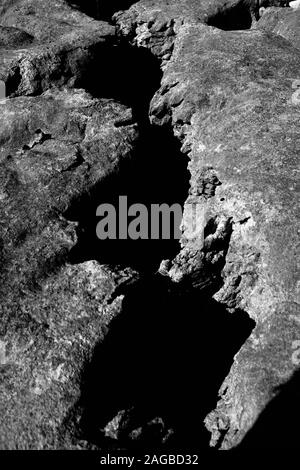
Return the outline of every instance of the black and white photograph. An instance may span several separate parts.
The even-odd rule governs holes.
[[[0,451],[0,456],[63,457],[99,470],[103,465],[133,468],[149,465],[203,465],[205,460],[246,453],[255,457],[261,451],[274,452],[300,448],[300,162],[300,0],[0,0]]]

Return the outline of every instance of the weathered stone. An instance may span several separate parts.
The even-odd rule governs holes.
[[[1,432],[0,445],[2,449],[32,449],[70,447],[66,440],[67,418],[80,397],[81,379],[85,364],[91,356],[94,348],[103,338],[109,321],[120,311],[121,298],[110,300],[112,294],[123,279],[130,279],[133,275],[130,270],[120,270],[117,274],[93,261],[73,266],[66,264],[69,252],[77,241],[76,224],[64,217],[65,212],[76,205],[81,198],[88,195],[109,175],[118,169],[120,162],[130,156],[137,133],[135,125],[116,127],[114,123],[127,119],[131,113],[129,109],[110,100],[94,100],[82,90],[72,91],[54,89],[38,97],[24,97],[8,99],[1,104],[2,121],[0,127],[1,157],[1,321],[0,329],[1,371]]]
[[[62,237],[57,227],[69,225],[70,235],[76,229],[61,219],[59,214],[63,214],[85,194],[87,194],[108,175],[117,169],[121,160],[129,156],[132,149],[132,142],[138,137],[134,124],[120,128],[113,124],[129,114],[129,110],[109,100],[94,100],[82,91],[54,90],[36,98],[25,97],[8,100],[1,106],[3,119],[0,130],[2,171],[1,170],[3,214],[1,220],[6,229],[2,236],[4,259],[6,250],[9,246],[8,259],[14,258],[20,272],[16,281],[19,285],[22,272],[37,272],[38,257],[34,258],[37,265],[18,252],[21,240],[21,251],[27,244],[30,254],[39,253],[43,261],[47,258],[49,264],[53,255],[58,256],[73,242]],[[54,245],[51,250],[49,244]]]
[[[218,405],[206,416],[205,423],[211,434],[211,445],[229,449],[239,445],[282,385],[299,369],[299,312],[297,263],[299,224],[297,176],[300,145],[299,53],[297,47],[297,15],[291,16],[289,9],[267,11],[256,27],[248,31],[224,31],[250,28],[257,17],[259,4],[237,0],[178,1],[142,0],[114,17],[120,37],[129,44],[149,50],[161,63],[163,70],[161,86],[151,101],[150,118],[153,126],[172,129],[181,146],[181,151],[189,156],[191,178],[182,225],[181,251],[173,261],[165,259],[152,281],[130,294],[121,286],[134,283],[140,274],[128,268],[102,266],[93,260],[75,265],[69,264],[69,253],[77,242],[76,223],[67,217],[94,191],[130,157],[138,136],[131,110],[109,99],[94,99],[82,90],[71,91],[57,86],[77,87],[83,84],[83,75],[116,41],[112,25],[90,18],[62,0],[46,3],[41,0],[7,0],[0,6],[0,78],[5,81],[10,99],[0,103],[2,118],[0,126],[1,284],[0,362],[1,366],[1,449],[25,449],[92,448],[104,435],[112,441],[163,445],[181,425],[187,435],[204,431],[201,419],[190,430],[182,425],[191,421],[182,416],[186,408],[178,403],[180,419],[174,419],[168,396],[159,397],[161,385],[170,392],[170,383],[175,386],[174,377],[159,375],[161,384],[150,384],[161,414],[149,413],[147,376],[139,389],[127,388],[134,393],[138,406],[126,409],[113,403],[114,414],[104,423],[102,403],[97,404],[96,417],[85,431],[92,436],[89,443],[80,440],[81,417],[91,418],[94,409],[81,410],[90,396],[87,390],[83,400],[82,378],[98,344],[102,342],[113,318],[121,312],[131,322],[121,333],[136,329],[140,335],[145,318],[140,313],[145,302],[151,314],[157,310],[156,295],[164,305],[157,311],[166,317],[152,320],[148,342],[142,336],[128,349],[138,355],[143,348],[148,348],[145,373],[155,377],[155,369],[161,361],[156,343],[165,341],[169,332],[168,321],[174,322],[173,312],[182,309],[166,354],[176,356],[166,363],[174,367],[174,375],[188,371],[197,375],[188,363],[181,364],[180,342],[183,322],[193,325],[187,333],[191,356],[197,354],[198,331],[192,315],[181,320],[189,295],[198,300],[213,294],[209,307],[217,306],[236,318],[247,314],[257,326],[235,357],[231,369],[220,390]],[[222,328],[210,311],[212,319],[203,319],[204,336],[213,331],[219,344],[226,344]],[[176,383],[183,399],[194,404],[197,390],[185,390]],[[107,20],[122,2],[113,2],[103,15]],[[200,398],[194,420],[201,415],[203,405]],[[93,17],[102,18],[102,12],[86,9]],[[130,353],[122,361],[116,357],[125,370]],[[133,383],[138,369],[128,370]],[[121,344],[128,348],[126,333]],[[168,418],[164,420],[165,408],[170,408]],[[193,415],[192,405],[188,403],[187,409]],[[164,326],[157,336],[157,325]],[[201,306],[203,316],[210,313]],[[194,205],[198,210],[194,213],[189,210]]]
[[[87,2],[84,0],[67,0],[73,6],[75,6],[90,16],[97,19],[106,20],[110,20],[114,13],[119,11],[128,9],[133,3],[136,3],[135,0],[90,0]]]
[[[93,261],[79,265],[63,267],[60,272],[49,276],[35,289],[28,290],[18,299],[9,295],[6,306],[2,299],[1,314],[9,318],[4,334],[2,323],[0,344],[1,358],[1,413],[0,422],[1,430],[0,445],[1,449],[44,449],[75,448],[81,445],[69,431],[69,418],[81,394],[82,374],[86,364],[92,356],[95,346],[104,338],[110,322],[121,310],[121,297],[109,303],[110,298],[118,283],[113,274]],[[124,279],[131,274],[123,272]]]
[[[2,7],[0,18],[2,26],[19,29],[32,36],[35,40],[30,44],[25,36],[19,38],[20,43],[15,50],[8,49],[4,44],[0,54],[0,79],[6,83],[8,96],[30,95],[41,93],[52,86],[73,85],[81,86],[81,80],[87,66],[94,57],[96,50],[101,55],[101,49],[107,41],[111,42],[114,35],[114,27],[102,22],[95,21],[82,13],[73,9],[62,0],[57,0],[54,6],[53,2],[45,2],[41,0],[34,0],[28,1],[24,0],[20,2],[9,2],[6,8]]]
[[[17,28],[11,27],[0,26],[0,48],[9,48],[7,49],[19,47],[26,46],[32,43],[34,39],[34,37],[24,31]]]
[[[132,44],[150,49],[152,53],[162,59],[162,66],[170,59],[173,48],[176,35],[182,25],[203,23],[226,30],[230,30],[249,29],[253,24],[254,27],[259,16],[259,6],[263,5],[268,6],[282,6],[287,2],[279,0],[267,0],[258,2],[241,0],[232,0],[228,1],[220,0],[214,0],[194,1],[186,0],[182,1],[174,0],[168,1],[167,3],[162,0],[141,0],[132,6],[128,11],[115,14],[114,19],[120,34],[130,40]]]
[[[153,122],[159,122],[154,112],[163,100],[171,112],[165,117],[176,128],[186,126],[182,132],[183,145],[190,149],[192,188],[199,185],[199,177],[205,168],[213,168],[221,184],[210,198],[191,196],[188,202],[202,203],[203,209],[194,241],[183,241],[185,251],[192,250],[205,226],[216,218],[214,231],[218,233],[222,220],[231,221],[233,230],[222,274],[224,285],[215,295],[215,299],[223,303],[232,311],[239,309],[246,311],[257,323],[257,328],[239,354],[221,392],[222,399],[215,414],[207,420],[213,444],[222,435],[216,431],[217,423],[225,422],[225,436],[221,448],[230,448],[238,443],[254,423],[258,415],[273,396],[275,387],[291,376],[298,367],[292,362],[293,342],[300,333],[293,316],[297,310],[297,238],[298,229],[297,155],[300,145],[298,125],[300,109],[294,85],[299,81],[299,55],[278,39],[265,36],[255,31],[246,33],[223,33],[219,31],[192,27],[184,31],[163,78],[163,88],[168,91],[162,96],[158,93],[152,104]],[[172,108],[172,100],[179,92],[185,100],[178,106]],[[218,244],[212,253],[213,265],[222,246]],[[207,237],[200,252],[206,252]],[[169,273],[173,276],[177,261]],[[205,272],[214,272],[207,266]],[[265,368],[272,360],[272,367]]]
[[[293,46],[300,49],[300,10],[294,10],[291,8],[286,9],[278,8],[268,8],[262,17],[257,24],[257,28],[261,29],[269,33],[274,33],[279,35],[290,41]]]

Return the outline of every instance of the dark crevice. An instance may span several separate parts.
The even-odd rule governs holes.
[[[99,19],[107,21],[109,21],[116,12],[123,10],[127,10],[132,5],[138,1],[139,0],[112,0],[108,2],[100,2],[103,4],[100,6],[99,13]]]
[[[169,448],[208,448],[209,435],[204,426],[203,421],[208,412],[216,405],[218,390],[230,368],[235,354],[250,334],[255,324],[244,311],[231,315],[211,297],[221,286],[221,270],[224,264],[231,234],[231,221],[225,231],[222,239],[214,238],[218,221],[213,219],[205,234],[211,236],[207,250],[221,250],[224,254],[212,275],[205,293],[202,280],[199,286],[197,270],[180,284],[172,283],[169,277],[156,273],[162,259],[174,259],[181,249],[176,238],[165,240],[99,240],[96,235],[97,216],[96,209],[102,202],[118,208],[119,196],[127,196],[127,204],[140,203],[149,208],[151,204],[183,204],[188,196],[190,174],[187,168],[187,157],[180,152],[180,144],[169,127],[150,126],[148,115],[150,100],[160,85],[161,73],[158,61],[146,50],[133,48],[122,43],[117,47],[107,48],[105,57],[96,53],[80,83],[94,96],[112,98],[132,107],[134,118],[139,128],[140,138],[129,160],[120,165],[117,172],[110,176],[83,199],[75,202],[65,215],[67,219],[79,222],[77,243],[70,255],[69,262],[78,263],[93,259],[112,267],[129,266],[139,271],[140,278],[116,293],[124,296],[121,314],[114,320],[103,343],[99,344],[86,368],[82,382],[82,394],[78,407],[80,418],[79,437],[103,449],[128,449],[132,447],[155,448],[164,445]],[[117,441],[111,437],[108,423],[119,415]],[[110,64],[109,69],[100,68],[99,63]],[[73,415],[78,429],[78,417],[74,411]]]
[[[79,242],[71,252],[70,261],[76,263],[94,259],[106,264],[130,266],[139,270],[152,272],[157,269],[162,258],[174,258],[180,249],[179,243],[175,236],[175,230],[171,230],[171,240],[98,240],[96,233],[96,227],[100,219],[96,214],[97,207],[101,204],[112,204],[118,210],[120,196],[126,196],[128,205],[137,203],[146,205],[150,214],[151,204],[179,204],[183,207],[188,192],[190,175],[187,168],[187,157],[180,152],[180,144],[174,136],[171,129],[163,128],[150,125],[148,114],[150,101],[161,82],[161,70],[158,62],[148,50],[131,47],[122,43],[117,47],[108,48],[98,56],[96,52],[80,84],[95,97],[112,98],[131,107],[133,111],[133,121],[137,122],[140,134],[139,141],[130,159],[120,165],[117,172],[109,177],[97,187],[86,197],[74,204],[65,215],[67,219],[79,222]],[[101,57],[104,64],[109,63],[111,67],[104,71],[97,66]],[[174,221],[171,217],[171,226]]]
[[[207,22],[208,25],[227,31],[232,30],[245,30],[249,29],[258,21],[262,14],[262,9],[263,10],[269,7],[289,7],[289,0],[240,0],[238,3],[226,9],[219,12],[215,15],[210,17]]]
[[[144,48],[138,48],[128,45],[123,39],[116,42],[107,43],[104,48],[101,44],[93,49],[89,63],[85,65],[85,70],[76,86],[84,88],[96,98],[112,98],[117,101],[129,106],[133,109],[134,119],[140,126],[149,124],[148,114],[149,104],[154,94],[159,88],[162,76],[159,60],[152,55],[150,51]]]
[[[45,141],[50,140],[52,139],[52,135],[47,133],[44,133],[41,129],[37,129],[34,134],[34,136],[29,143],[30,144],[25,144],[23,147],[23,151],[26,151],[31,149],[38,145],[40,145],[44,143]]]
[[[204,239],[205,239],[210,235],[214,234],[216,231],[218,226],[218,222],[217,217],[210,218],[206,225],[204,229]]]
[[[133,4],[138,0],[110,0],[106,1],[100,0],[68,0],[68,3],[72,6],[79,9],[84,13],[98,20],[110,21],[113,15],[117,12],[121,10],[125,10],[129,8]]]
[[[19,66],[16,66],[11,72],[7,79],[5,84],[6,86],[6,96],[8,97],[16,93],[22,80],[22,76],[21,71]]]
[[[212,299],[205,297],[197,290],[187,293],[170,291],[165,280],[158,276],[139,281],[125,296],[122,313],[113,323],[104,344],[99,345],[90,364],[86,370],[82,388],[83,392],[79,406],[83,411],[81,426],[82,438],[94,443],[102,449],[129,448],[162,450],[166,448],[179,449],[208,449],[209,433],[205,430],[203,421],[208,412],[216,406],[218,391],[231,366],[233,358],[249,335],[255,325],[245,312],[240,311],[230,316],[222,306]],[[121,410],[128,410],[118,426],[117,443],[104,429]]]
[[[101,4],[104,4],[103,0],[87,0],[89,1],[83,0],[67,0],[67,1],[72,7],[77,9],[88,15],[95,19],[100,19],[100,10]]]
[[[275,390],[276,395],[260,415],[253,427],[248,433],[241,443],[236,450],[259,449],[257,448],[271,449],[286,449],[288,448],[299,449],[299,443],[300,402],[299,398],[300,382],[300,372],[298,369],[289,381]]]
[[[189,187],[189,177],[186,158],[179,152],[179,144],[169,132],[163,129],[149,127],[142,130],[140,141],[131,159],[124,164],[120,166],[118,173],[111,176],[90,194],[88,198],[77,203],[64,215],[70,220],[75,220],[79,222],[78,236],[80,240],[70,255],[70,262],[76,263],[94,259],[103,264],[130,266],[141,271],[153,272],[158,269],[161,260],[165,258],[174,258],[180,249],[179,242],[175,237],[175,230],[171,229],[171,240],[158,240],[145,239],[137,240],[126,239],[122,240],[116,239],[98,240],[96,233],[96,227],[101,218],[96,216],[97,207],[101,204],[111,204],[116,210],[117,222],[119,218],[119,196],[126,196],[128,208],[133,204],[144,204],[151,215],[151,204],[179,204],[183,207]],[[175,225],[173,217],[170,217],[171,227]],[[129,224],[135,217],[128,217]],[[151,223],[149,217],[149,233]]]
[[[252,17],[249,6],[245,0],[245,2],[241,1],[241,2],[231,8],[225,10],[220,12],[214,16],[209,18],[207,22],[208,25],[224,30],[246,30],[251,28],[254,15],[258,21],[259,16],[258,9]]]

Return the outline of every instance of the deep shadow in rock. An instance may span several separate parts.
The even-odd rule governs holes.
[[[267,406],[261,414],[251,430],[248,433],[242,442],[236,450],[242,450],[262,448],[266,449],[270,448],[274,449],[299,448],[299,433],[300,411],[300,371],[296,371],[291,380],[277,389],[277,395]]]
[[[67,0],[67,1],[71,6],[96,19],[100,19],[100,13],[99,15],[100,9],[100,4],[104,2],[101,0],[88,0],[90,1],[82,0]]]
[[[128,204],[139,203],[148,207],[152,204],[184,204],[188,194],[190,174],[187,169],[187,159],[180,151],[180,144],[170,129],[150,126],[148,116],[150,100],[160,85],[161,75],[159,64],[149,51],[138,49],[122,44],[109,46],[96,48],[84,75],[76,85],[84,87],[94,96],[112,98],[132,107],[140,132],[140,139],[130,160],[123,163],[117,172],[108,178],[83,199],[75,202],[65,215],[69,219],[79,221],[79,241],[70,254],[70,261],[76,264],[93,258],[104,264],[130,266],[139,270],[141,280],[129,287],[125,295],[122,313],[114,321],[104,342],[96,350],[90,364],[86,368],[82,384],[82,397],[77,408],[84,411],[80,425],[82,438],[103,448],[115,448],[114,441],[104,436],[103,429],[122,409],[130,410],[128,419],[117,445],[129,449],[131,445],[156,448],[161,440],[153,436],[153,432],[142,432],[140,440],[131,441],[128,434],[138,428],[147,428],[147,423],[157,419],[162,421],[167,428],[174,431],[167,444],[169,448],[207,448],[209,437],[202,420],[216,404],[218,390],[229,370],[234,356],[251,332],[254,325],[243,311],[232,317],[216,302],[194,290],[176,288],[164,277],[154,274],[162,259],[173,259],[180,250],[178,240],[98,240],[96,233],[96,208],[104,202],[118,208],[119,196],[127,196]]]
[[[68,3],[76,7],[86,14],[98,20],[110,21],[114,13],[119,11],[128,9],[132,4],[136,3],[136,0],[88,0],[90,1],[82,0],[68,0]]]
[[[255,324],[242,310],[233,315],[226,312],[222,306],[212,299],[204,298],[197,290],[182,294],[173,290],[165,279],[158,275],[138,282],[125,296],[122,313],[114,321],[104,343],[98,347],[83,379],[80,407],[83,411],[83,417],[81,422],[82,438],[97,445],[103,449],[116,447],[114,440],[107,438],[101,430],[115,417],[120,410],[130,410],[126,425],[119,436],[117,447],[145,449],[154,448],[193,449],[208,448],[209,436],[203,425],[203,420],[207,414],[216,404],[218,390],[229,371],[234,356],[251,332]],[[160,418],[167,428],[174,430],[164,447],[155,434],[147,432],[146,423],[156,418]],[[144,428],[139,440],[133,441],[127,437],[135,428]]]
[[[115,13],[122,10],[126,10],[130,8],[130,6],[137,2],[137,0],[111,0],[104,2],[102,0],[101,5],[99,11],[99,15],[98,19],[109,21]]]
[[[141,271],[153,272],[157,270],[162,259],[171,259],[175,257],[180,249],[179,242],[176,238],[175,222],[171,212],[170,223],[170,239],[147,240],[133,240],[129,238],[125,240],[114,239],[98,240],[96,233],[96,227],[101,218],[96,216],[97,207],[105,202],[116,208],[117,220],[119,216],[119,196],[126,196],[128,207],[135,203],[144,204],[151,214],[150,204],[166,204],[170,206],[174,203],[179,204],[183,207],[189,188],[189,176],[186,157],[180,153],[179,143],[168,130],[149,126],[142,131],[141,138],[132,158],[120,167],[118,173],[111,176],[97,188],[87,197],[75,203],[71,209],[65,214],[67,218],[79,222],[78,236],[79,240],[75,248],[71,251],[69,260],[73,263],[77,263],[92,259],[97,260],[103,264],[130,266]],[[128,217],[129,224],[135,217]],[[151,221],[149,216],[149,235]]]
[[[120,166],[117,172],[106,179],[87,196],[80,201],[76,201],[65,215],[68,219],[79,221],[79,242],[70,255],[70,262],[77,263],[92,259],[108,264],[131,266],[143,271],[157,269],[162,259],[175,257],[180,248],[175,236],[174,219],[170,218],[171,232],[171,240],[99,240],[96,235],[96,227],[100,219],[96,214],[97,207],[101,204],[110,204],[116,208],[118,219],[119,196],[127,196],[128,207],[135,203],[144,204],[150,212],[150,204],[180,204],[182,208],[188,193],[190,175],[187,168],[188,158],[180,152],[180,143],[174,136],[171,129],[150,126],[148,113],[150,101],[160,85],[161,77],[160,65],[150,52],[142,48],[136,48],[123,44],[100,46],[94,50],[93,57],[80,81],[75,85],[83,87],[95,97],[102,98],[111,98],[132,108],[134,120],[138,124],[140,135],[139,141],[130,159]],[[151,223],[149,219],[149,231]]]
[[[180,151],[180,142],[173,136],[172,129],[150,126],[148,113],[150,102],[156,91],[160,86],[162,74],[159,61],[146,49],[132,47],[121,41],[116,45],[113,38],[111,44],[99,45],[93,50],[91,59],[76,86],[84,88],[96,98],[111,98],[132,108],[134,121],[138,124],[140,135],[139,141],[130,160],[119,166],[118,172],[108,178],[92,191],[89,196],[75,202],[65,215],[68,219],[79,221],[79,242],[70,255],[70,262],[77,263],[92,259],[108,264],[131,266],[142,271],[158,269],[161,260],[165,258],[174,258],[180,249],[178,241],[175,237],[176,230],[172,216],[170,220],[171,230],[171,240],[99,240],[96,235],[96,227],[100,219],[96,215],[97,207],[101,204],[112,204],[116,209],[118,218],[119,196],[127,196],[128,207],[133,203],[144,204],[150,210],[151,204],[184,205],[188,192],[190,175],[187,168],[188,160]],[[149,218],[149,231],[152,222]]]
[[[207,24],[214,27],[227,31],[232,30],[243,30],[250,29],[252,24],[252,19],[250,10],[248,2],[246,0],[240,2],[233,7],[223,11],[208,19]]]
[[[133,109],[134,119],[141,124],[148,122],[148,114],[150,101],[160,86],[162,73],[158,59],[147,49],[134,47],[121,40],[116,43],[113,37],[111,43],[107,42],[103,45],[98,45],[93,49],[89,62],[85,67],[85,71],[82,75],[76,86],[85,88],[89,92],[96,98],[110,98],[129,106]]]

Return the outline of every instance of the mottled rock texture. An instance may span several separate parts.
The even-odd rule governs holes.
[[[250,440],[258,447],[262,444],[250,436],[281,387],[298,372],[300,338],[298,277],[299,197],[298,183],[300,140],[300,57],[297,40],[298,13],[285,9],[268,9],[258,23],[257,4],[235,0],[180,1],[144,0],[137,2],[92,2],[88,8],[80,2],[30,0],[2,1],[0,9],[0,79],[5,82],[8,99],[0,102],[0,197],[1,309],[0,332],[0,449],[72,449],[129,447],[134,442],[163,448],[169,443],[179,449],[183,442],[204,448],[206,425],[211,446],[229,450]],[[181,148],[182,158],[189,157],[190,185],[181,226],[182,236],[176,258],[163,261],[159,269],[140,280],[141,273],[119,263],[120,250],[115,249],[115,264],[101,264],[101,253],[76,263],[71,255],[80,235],[77,222],[79,212],[84,212],[111,175],[120,175],[151,126],[165,136],[171,131]],[[152,56],[161,66],[161,83],[148,108],[150,81],[158,78],[157,69],[140,84],[146,91],[133,99],[133,86],[126,98],[127,74],[111,62],[132,50],[143,51],[142,67]],[[119,74],[111,83],[117,90],[103,89],[113,70]],[[158,177],[152,177],[151,196],[156,194]],[[175,161],[170,160],[170,180],[175,179]],[[295,420],[300,410],[295,406],[290,412]],[[161,171],[159,164],[148,176]],[[166,176],[165,195],[170,184]]]
[[[2,7],[1,22],[1,35],[11,35],[18,46],[12,50],[0,41],[1,52],[0,61],[0,79],[6,83],[8,96],[29,95],[42,93],[50,87],[66,85],[78,87],[82,85],[83,74],[96,52],[100,52],[107,42],[112,40],[114,33],[114,28],[106,23],[96,21],[70,7],[62,0],[47,2],[40,0],[9,2]]]
[[[262,17],[259,21],[257,25],[258,28],[270,33],[278,34],[286,39],[291,42],[292,45],[298,49],[300,49],[300,10],[295,10],[291,8],[286,9],[278,8],[268,8]]]

